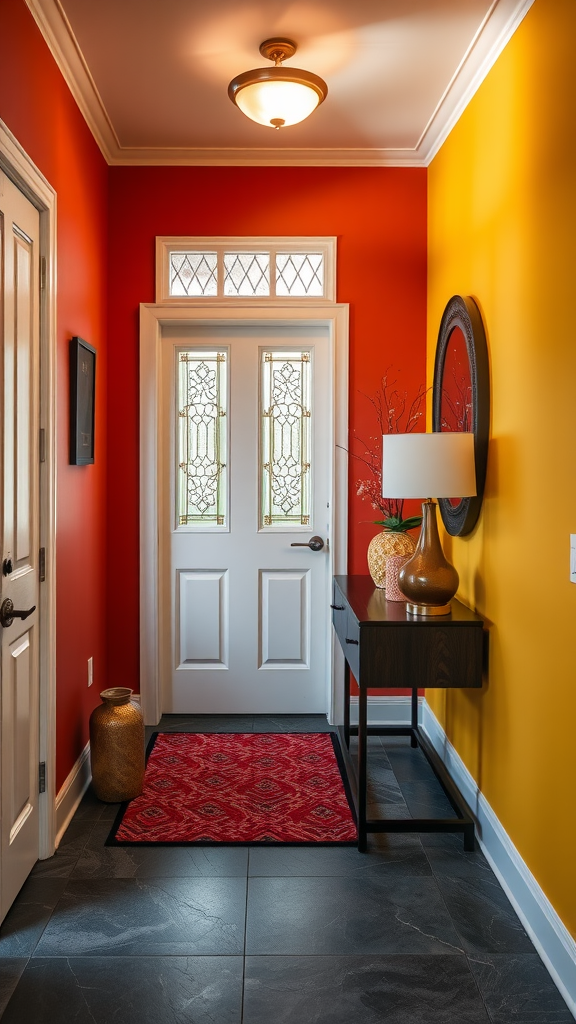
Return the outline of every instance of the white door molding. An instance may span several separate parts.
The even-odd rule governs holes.
[[[40,760],[46,764],[46,790],[39,799],[39,855],[41,859],[51,856],[55,848],[56,818],[55,766],[56,758],[56,566],[55,562],[56,506],[56,223],[57,197],[53,188],[28,156],[4,122],[0,120],[0,189],[2,173],[7,176],[40,212],[40,255],[42,260],[40,306],[40,425],[44,432],[44,460],[40,466],[40,544],[45,550],[46,580],[40,584],[40,733],[39,738]]]
[[[159,443],[161,415],[161,383],[160,360],[163,329],[170,326],[196,324],[229,326],[268,323],[277,326],[284,324],[321,325],[327,328],[334,350],[333,407],[332,411],[334,444],[332,474],[332,500],[334,532],[331,542],[334,573],[345,574],[347,564],[347,503],[348,383],[348,304],[300,304],[294,300],[282,307],[259,303],[234,307],[229,305],[177,304],[171,303],[142,304],[140,308],[140,689],[143,713],[147,724],[156,725],[161,717],[159,624],[160,564],[158,487],[163,471],[163,453]],[[341,672],[332,659],[330,722],[338,702]]]

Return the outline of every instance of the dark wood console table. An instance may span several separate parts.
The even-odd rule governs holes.
[[[470,813],[439,757],[420,731],[418,723],[418,689],[480,687],[482,682],[484,621],[454,598],[451,615],[426,617],[407,615],[405,603],[387,602],[383,591],[376,588],[369,576],[336,576],[333,585],[333,624],[345,657],[345,684],[344,725],[339,730],[344,759],[355,806],[358,830],[358,850],[366,851],[368,832],[463,832],[465,850],[474,849],[474,824]],[[413,747],[420,747],[437,777],[455,812],[455,818],[367,819],[367,739],[368,735],[408,735]],[[411,689],[411,726],[367,726],[367,692],[373,688]],[[350,726],[350,675],[352,671],[359,688],[359,727]],[[356,769],[349,752],[351,735],[358,735],[358,760]]]

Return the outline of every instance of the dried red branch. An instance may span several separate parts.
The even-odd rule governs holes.
[[[428,390],[424,385],[420,385],[416,395],[408,407],[408,395],[397,388],[397,379],[390,380],[391,369],[388,367],[381,379],[380,386],[373,396],[360,392],[374,408],[379,429],[379,435],[370,438],[368,443],[355,434],[353,441],[364,449],[361,454],[350,449],[351,457],[362,463],[371,475],[371,479],[358,479],[356,493],[364,500],[369,502],[373,509],[378,512],[381,519],[394,518],[403,519],[403,500],[382,497],[382,481],[381,468],[382,452],[381,439],[382,435],[393,433],[409,433],[415,429],[424,414],[422,406]]]

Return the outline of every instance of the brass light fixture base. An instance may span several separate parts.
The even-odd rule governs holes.
[[[278,37],[264,40],[259,48],[259,53],[275,65],[252,69],[237,76],[228,84],[229,99],[238,106],[247,117],[259,124],[276,129],[300,123],[327,97],[328,87],[322,78],[308,71],[290,66],[283,66],[282,62],[296,54],[297,44],[292,40]]]
[[[277,64],[280,62],[290,58],[296,53],[297,45],[293,40],[282,38],[273,38],[263,41],[259,48],[260,54],[269,60],[273,61]]]

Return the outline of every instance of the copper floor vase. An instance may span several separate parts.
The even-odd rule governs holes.
[[[93,789],[97,797],[104,802],[116,803],[133,799],[142,793],[145,764],[145,737],[143,717],[139,706],[130,700],[132,689],[116,687],[101,691],[100,696],[103,703],[92,711],[90,719],[90,746]]]

